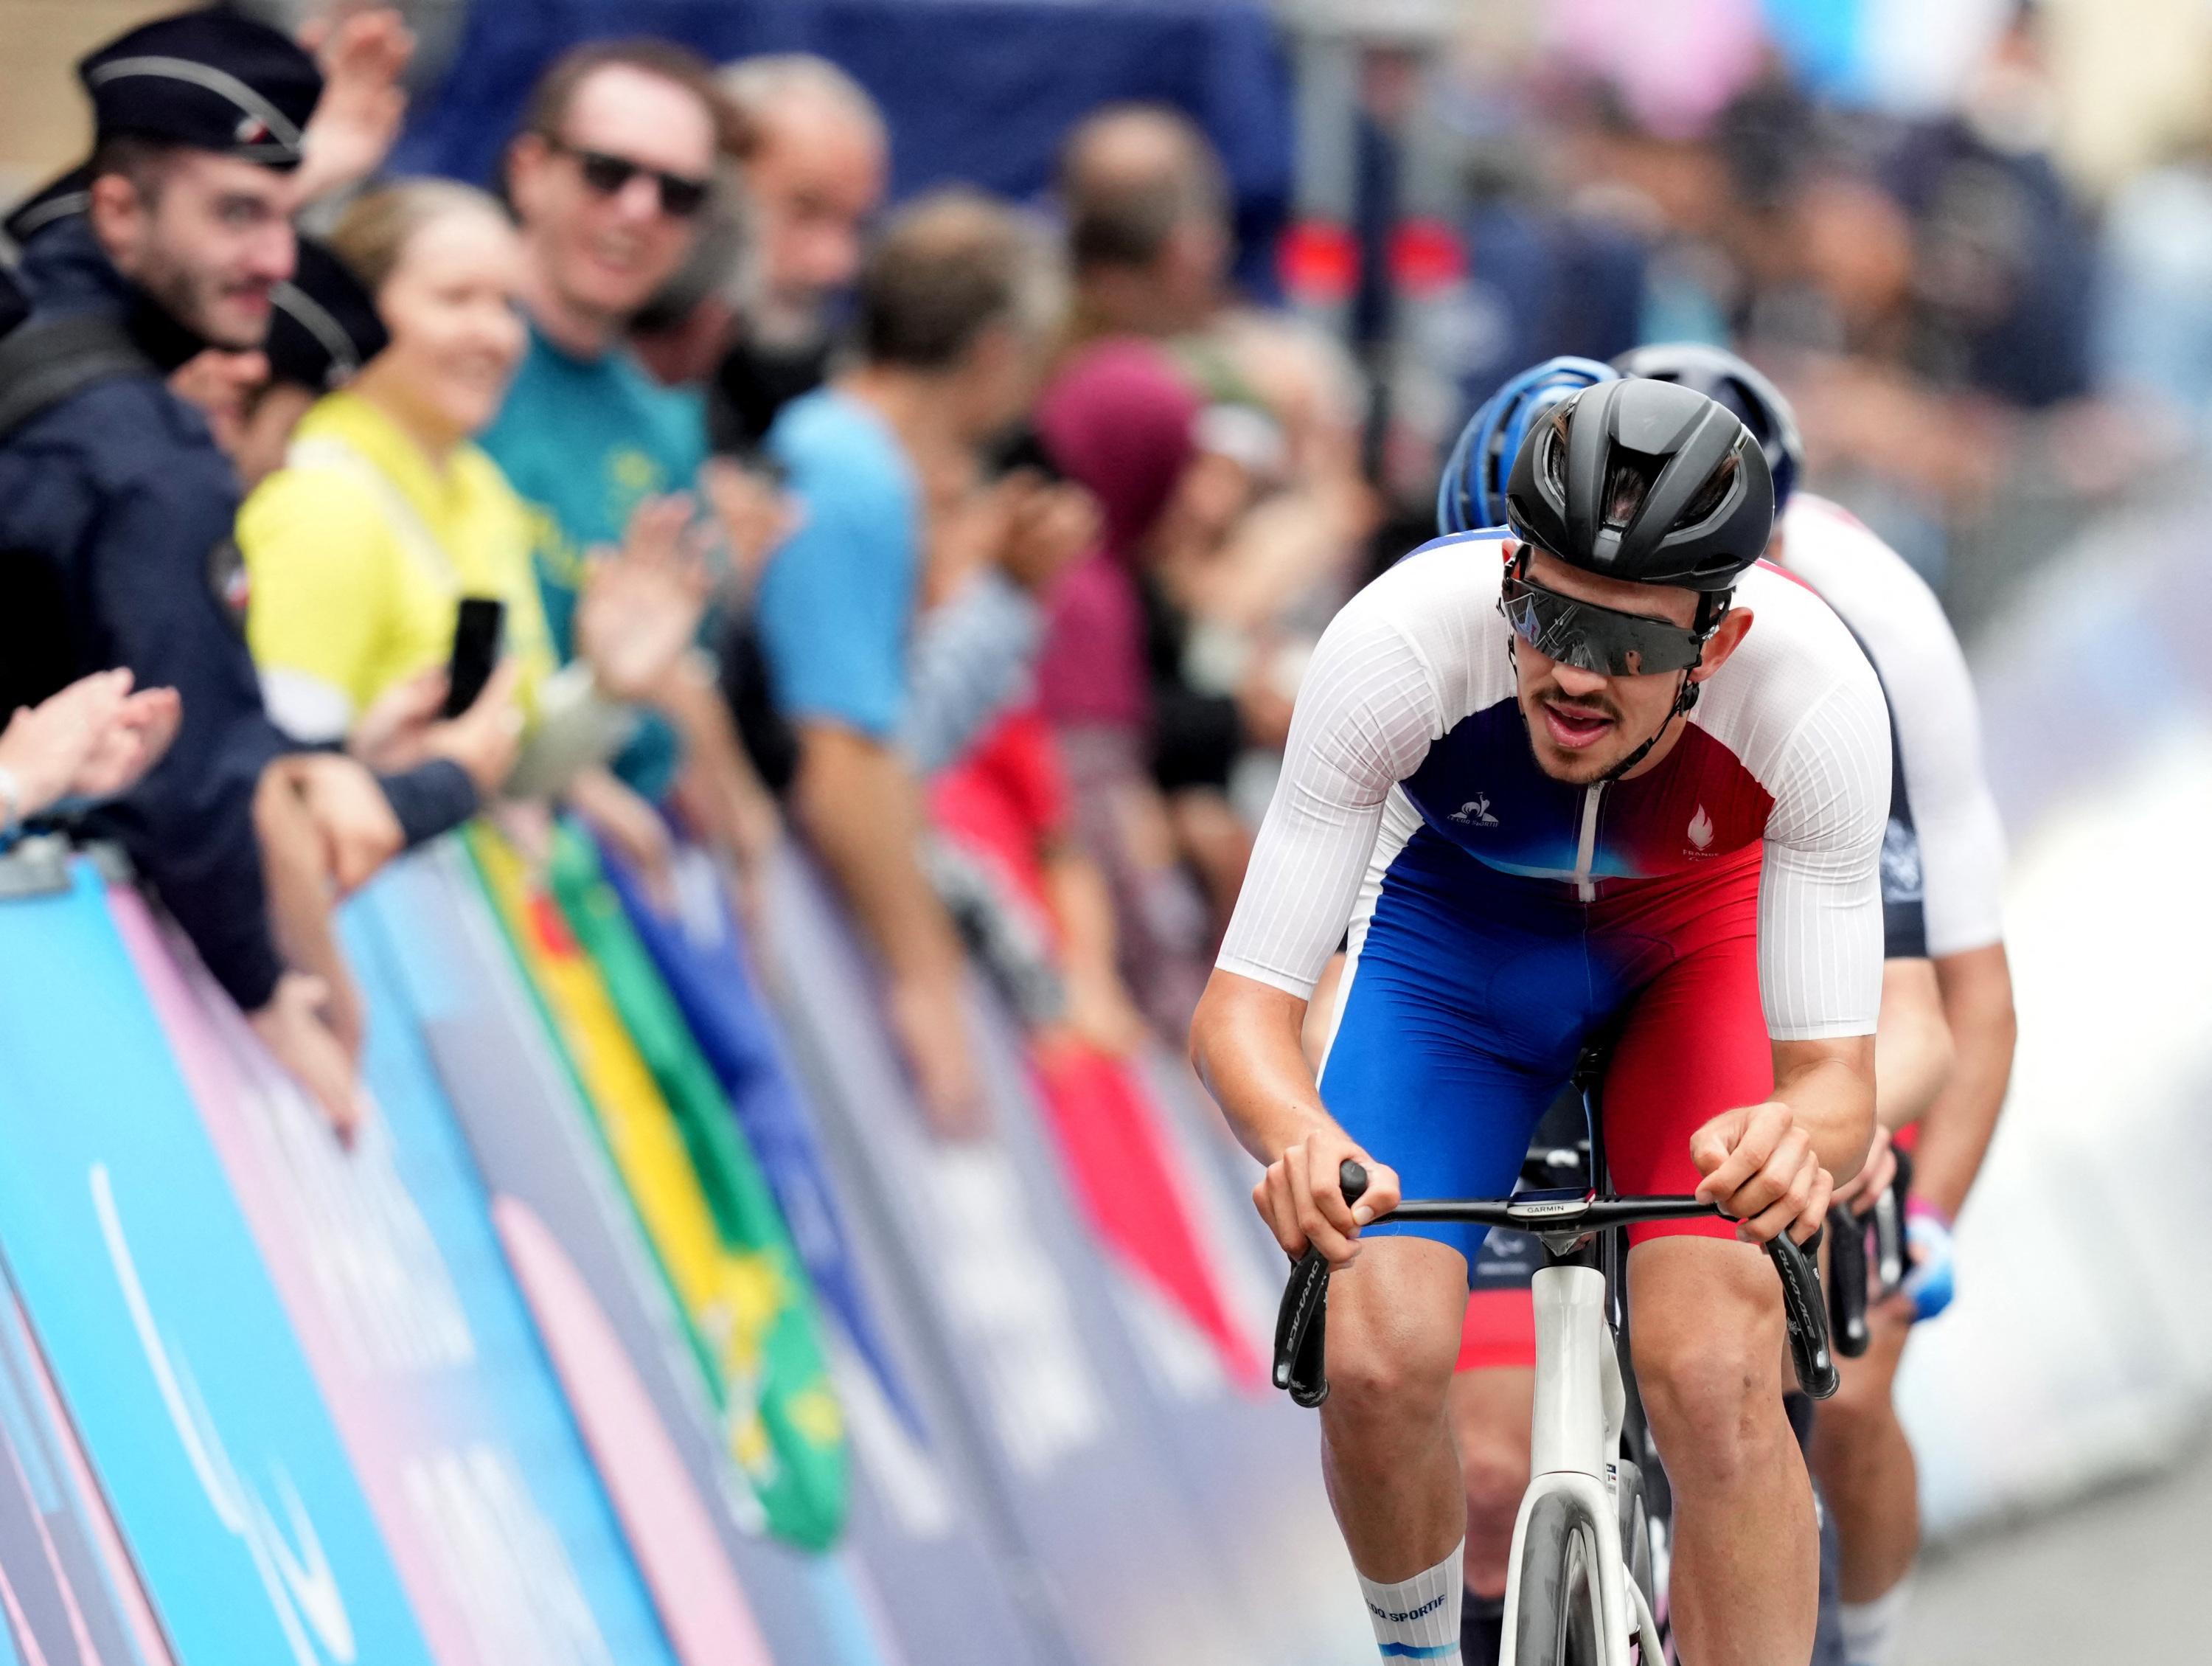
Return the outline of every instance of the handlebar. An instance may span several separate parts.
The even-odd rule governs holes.
[[[1544,1234],[1585,1233],[1650,1222],[1720,1216],[1718,1207],[1688,1196],[1612,1197],[1592,1195],[1578,1200],[1423,1200],[1403,1202],[1381,1220],[1467,1223]],[[1328,1263],[1317,1249],[1309,1246],[1291,1271],[1278,1316],[1273,1381],[1302,1407],[1316,1408],[1326,1399],[1325,1336]],[[1800,1388],[1817,1400],[1835,1393],[1838,1379],[1814,1256],[1820,1237],[1801,1248],[1784,1233],[1764,1246],[1781,1282],[1793,1363]],[[1356,1203],[1368,1188],[1364,1167],[1347,1158],[1338,1177],[1346,1202]]]

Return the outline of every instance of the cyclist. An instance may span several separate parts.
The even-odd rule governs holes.
[[[1331,1493],[1385,1657],[1458,1661],[1464,1511],[1445,1410],[1479,1227],[1370,1224],[1401,1195],[1498,1195],[1510,1189],[1535,1122],[1589,1034],[1621,1022],[1605,1095],[1613,1177],[1625,1192],[1696,1192],[1736,1218],[1638,1229],[1630,1258],[1641,1389],[1675,1489],[1675,1630],[1699,1666],[1804,1659],[1814,1638],[1818,1554],[1811,1489],[1782,1408],[1780,1294],[1751,1241],[1816,1231],[1835,1183],[1856,1173],[1871,1139],[1881,931],[1877,874],[1889,782],[1881,689],[1846,629],[1810,591],[1755,562],[1771,531],[1771,485],[1763,453],[1738,421],[1702,394],[1657,381],[1614,380],[1581,390],[1543,416],[1514,461],[1505,531],[1443,538],[1413,554],[1355,596],[1322,637],[1297,703],[1281,780],[1193,1034],[1193,1055],[1242,1140],[1267,1167],[1254,1201],[1287,1252],[1316,1245],[1336,1266],[1322,1432]],[[1351,950],[1334,1040],[1317,1086],[1299,1046],[1307,995],[1349,921]],[[1355,1210],[1336,1180],[1347,1157],[1368,1165],[1373,1188]]]
[[[1921,882],[1928,973],[1948,1028],[1952,1061],[1929,1104],[1890,1095],[1893,983],[1885,983],[1881,1116],[1915,1158],[1907,1223],[1914,1267],[1904,1297],[1869,1314],[1870,1347],[1860,1359],[1839,1361],[1844,1383],[1815,1422],[1813,1465],[1841,1532],[1844,1641],[1850,1666],[1878,1666],[1888,1657],[1906,1602],[1919,1539],[1915,1460],[1892,1405],[1892,1385],[1912,1322],[1938,1314],[1952,1298],[1951,1225],[1979,1168],[2002,1103],[2016,1030],[2001,918],[2003,836],[1982,763],[1977,702],[1961,649],[1934,593],[1901,557],[1848,512],[1808,492],[1786,490],[1803,463],[1796,426],[1786,401],[1765,377],[1737,356],[1706,346],[1672,344],[1640,349],[1615,362],[1622,374],[1677,381],[1715,398],[1742,419],[1773,461],[1780,512],[1769,556],[1819,590],[1859,635],[1891,696],[1902,783],[1911,801],[1918,861],[1884,852],[1886,871],[1905,862]]]
[[[1535,1347],[1529,1283],[1541,1260],[1533,1238],[1516,1232],[1492,1232],[1474,1267],[1451,1412],[1468,1503],[1468,1586],[1462,1649],[1469,1666],[1497,1661],[1511,1534],[1528,1476]],[[1881,871],[1885,959],[1877,1049],[1877,1122],[1883,1128],[1905,1124],[1927,1107],[1949,1065],[1949,1039],[1928,959],[1917,837],[1893,718],[1892,793]],[[1613,365],[1562,356],[1512,377],[1468,421],[1439,483],[1439,531],[1464,532],[1503,521],[1508,471],[1531,424],[1574,391],[1622,374]],[[1730,408],[1761,442],[1780,503],[1787,501],[1802,459],[1794,424],[1764,378],[1735,356],[1688,345],[1638,350],[1632,373],[1681,380],[1680,366],[1696,374],[1691,385]],[[1819,1666],[1844,1661],[1844,1638],[1829,1609],[1838,1602],[1832,1544],[1825,1546]],[[1539,1146],[1570,1145],[1581,1135],[1581,1103],[1567,1095],[1538,1128]],[[1894,1165],[1881,1136],[1851,1189],[1871,1198],[1890,1184]],[[1810,1402],[1790,1406],[1802,1433],[1810,1428]]]

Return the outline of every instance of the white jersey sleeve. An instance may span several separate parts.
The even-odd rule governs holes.
[[[1878,1019],[1884,950],[1879,868],[1889,798],[1890,739],[1880,690],[1870,672],[1833,685],[1796,726],[1774,770],[1775,806],[1768,824],[1760,880],[1758,948],[1761,996],[1770,1037],[1778,1041],[1823,1039],[1873,1034]]]
[[[1819,498],[1797,493],[1785,516],[1784,560],[1824,595],[1863,640],[1880,672],[1893,714],[1905,790],[1921,855],[1928,952],[1936,958],[1988,945],[2002,939],[2002,885],[2006,855],[2002,828],[1983,761],[1978,701],[1961,648],[1935,594],[1899,555],[1846,512]]]
[[[1354,597],[1324,632],[1301,684],[1279,775],[1217,964],[1303,998],[1310,995],[1345,931],[1369,864],[1387,800],[1396,784],[1416,769],[1443,728],[1443,702],[1428,660],[1376,598],[1387,578]]]

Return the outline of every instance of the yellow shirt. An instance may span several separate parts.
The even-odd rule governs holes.
[[[441,470],[387,415],[357,394],[341,391],[318,401],[301,423],[283,468],[269,477],[243,505],[237,535],[252,586],[247,635],[273,717],[302,740],[339,739],[377,697],[398,682],[449,662],[460,599],[469,595],[504,602],[505,654],[520,661],[524,710],[534,714],[538,690],[556,666],[534,574],[528,511],[489,457],[472,444],[458,447]]]

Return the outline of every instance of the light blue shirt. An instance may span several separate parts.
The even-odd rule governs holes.
[[[805,517],[799,531],[772,558],[759,586],[757,617],[770,678],[780,709],[793,721],[833,721],[888,745],[896,737],[907,699],[908,647],[919,585],[921,499],[918,483],[895,435],[872,410],[832,387],[796,399],[780,414],[766,438],[766,448],[782,465]]]

